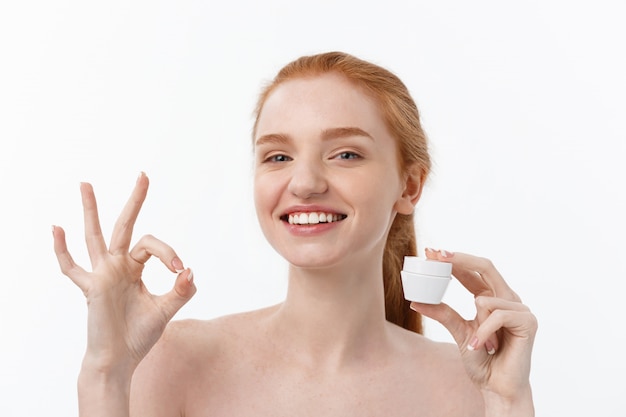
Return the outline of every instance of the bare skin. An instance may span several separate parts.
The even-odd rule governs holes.
[[[89,329],[87,349],[79,378],[79,407],[81,416],[291,416],[295,415],[354,416],[534,416],[529,377],[532,345],[537,326],[535,318],[488,260],[461,253],[427,250],[428,258],[451,263],[453,274],[476,299],[476,318],[467,321],[447,305],[412,304],[412,308],[442,323],[451,332],[458,346],[436,343],[386,322],[381,272],[383,249],[394,215],[411,213],[419,197],[421,185],[410,169],[401,173],[397,167],[396,142],[388,133],[377,106],[369,96],[341,77],[330,74],[287,82],[266,100],[255,139],[255,202],[260,224],[269,242],[290,263],[288,292],[284,303],[258,311],[204,321],[167,322],[196,292],[193,275],[170,246],[152,236],[144,236],[131,248],[133,226],[148,192],[148,178],[142,173],[117,222],[108,246],[102,236],[94,192],[89,183],[81,186],[85,219],[85,235],[92,266],[91,273],[74,263],[66,246],[63,228],[53,227],[54,247],[62,271],[78,285],[87,297]],[[143,264],[154,255],[177,277],[171,291],[161,296],[151,295],[142,282]],[[292,223],[287,219],[304,213],[335,216],[333,222]]]
[[[221,318],[212,322],[192,321],[172,323],[165,335],[135,372],[130,415],[145,416],[259,416],[382,416],[483,416],[484,412],[480,393],[467,377],[456,346],[434,342],[389,323],[385,325],[386,340],[379,342],[375,349],[363,347],[359,356],[346,360],[311,355],[308,351],[295,347],[288,334],[275,337],[274,324],[280,305],[264,310]]]

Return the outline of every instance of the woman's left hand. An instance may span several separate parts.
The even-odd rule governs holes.
[[[413,309],[439,322],[448,329],[459,346],[463,362],[470,378],[482,392],[487,406],[492,401],[510,405],[528,403],[532,406],[532,399],[529,380],[532,348],[537,328],[537,320],[528,307],[523,304],[517,294],[509,287],[490,260],[461,253],[456,253],[427,249],[426,254],[428,259],[452,263],[452,275],[474,295],[477,313],[473,320],[467,320],[447,304],[432,305],[417,303],[410,304]]]

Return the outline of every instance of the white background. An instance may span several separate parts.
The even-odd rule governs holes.
[[[625,191],[626,32],[621,1],[471,1],[301,2],[274,0],[221,3],[206,1],[89,1],[4,1],[0,7],[0,249],[2,272],[0,291],[0,416],[77,415],[75,383],[85,345],[86,308],[81,292],[59,272],[52,249],[51,224],[63,225],[76,260],[88,266],[82,235],[79,181],[92,181],[99,200],[103,226],[107,235],[139,172],[145,170],[153,182],[136,234],[151,233],[171,244],[195,273],[199,292],[177,317],[208,318],[280,302],[285,290],[285,264],[265,242],[257,226],[251,198],[251,115],[259,89],[284,63],[304,54],[340,49],[392,69],[406,82],[420,107],[435,163],[433,174],[417,209],[419,245],[468,252],[491,258],[540,320],[533,361],[532,379],[538,416],[626,416],[624,279]],[[147,285],[157,293],[169,289],[173,277],[154,261],[147,270]],[[454,283],[445,300],[470,316],[472,299]],[[428,322],[427,331],[434,339],[451,340],[438,325]]]

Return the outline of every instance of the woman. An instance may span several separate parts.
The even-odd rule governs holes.
[[[151,236],[144,236],[129,250],[133,227],[148,189],[148,178],[142,173],[106,247],[100,228],[94,194],[90,184],[81,185],[87,244],[93,272],[87,272],[71,260],[61,227],[53,227],[55,249],[62,271],[82,289],[88,299],[88,345],[79,378],[79,408],[83,416],[295,416],[423,416],[529,416],[534,414],[529,377],[531,352],[537,321],[488,260],[460,253],[426,249],[426,257],[452,263],[454,276],[476,297],[477,318],[467,322],[449,306],[404,302],[399,275],[403,256],[416,254],[412,214],[430,167],[427,145],[415,105],[402,81],[384,69],[341,52],[300,58],[286,66],[260,96],[253,133],[255,152],[255,203],[260,225],[268,241],[289,263],[289,284],[285,302],[261,310],[205,321],[167,322],[196,293],[193,276],[171,247]],[[142,284],[141,273],[145,262],[154,255],[178,276],[172,290],[163,296],[152,296]],[[421,335],[420,313],[439,321],[453,334],[458,346],[430,341]]]

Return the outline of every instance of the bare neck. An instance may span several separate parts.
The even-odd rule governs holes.
[[[382,276],[382,261],[371,261],[355,266],[342,266],[325,269],[302,269],[290,266],[288,293],[285,301],[276,312],[273,323],[274,334],[280,342],[289,346],[302,361],[316,367],[337,368],[348,365],[354,360],[372,359],[384,352],[389,343],[388,334],[389,324],[385,318],[384,295]]]

